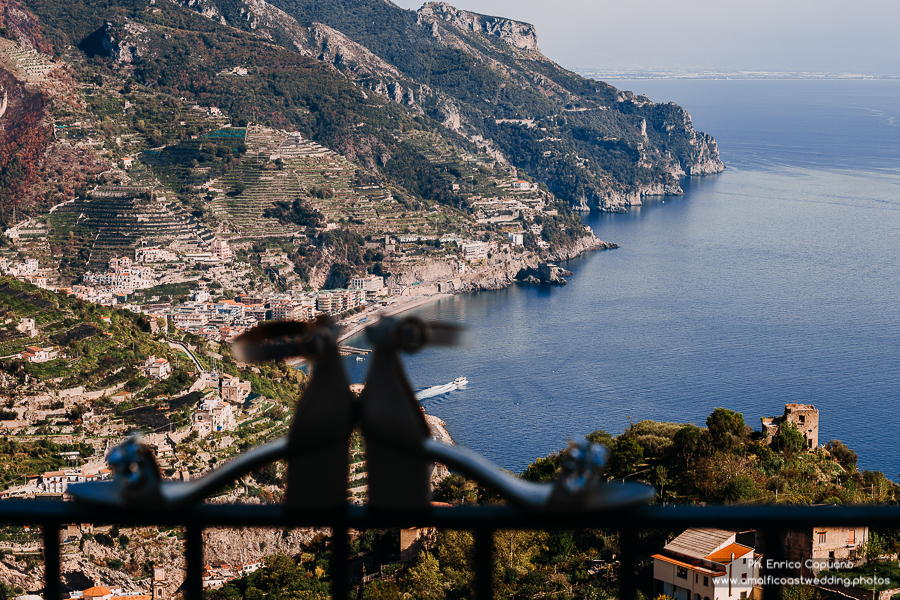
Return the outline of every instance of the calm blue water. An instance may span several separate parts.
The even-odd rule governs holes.
[[[684,182],[686,196],[653,200],[625,215],[591,215],[584,218],[600,238],[620,244],[620,250],[592,253],[563,265],[576,273],[565,287],[516,285],[505,290],[457,296],[419,310],[421,317],[465,324],[472,342],[464,349],[431,349],[406,360],[414,386],[422,388],[467,376],[468,388],[423,401],[428,412],[444,419],[453,438],[514,471],[597,427],[618,434],[633,420],[650,419],[701,424],[719,405],[743,412],[746,422],[758,430],[760,416],[780,414],[787,402],[813,403],[820,411],[820,442],[838,438],[860,453],[860,468],[879,469],[896,480],[900,467],[895,438],[900,422],[896,405],[900,381],[900,261],[897,257],[900,224],[900,81],[613,81],[612,85],[685,106],[693,114],[695,126],[716,136],[727,171],[721,175]],[[365,363],[347,362],[355,380],[363,381]]]

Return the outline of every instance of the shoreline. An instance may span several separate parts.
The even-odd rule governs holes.
[[[426,296],[422,296],[410,297],[410,299],[404,302],[396,302],[387,307],[373,312],[366,315],[368,317],[365,323],[353,323],[350,327],[341,329],[337,342],[339,344],[358,335],[368,327],[375,324],[383,317],[389,317],[409,311],[443,299],[452,297],[455,294],[443,293]],[[373,320],[372,317],[379,317]]]
[[[357,321],[348,325],[342,325],[337,340],[338,345],[361,334],[366,328],[380,321],[381,317],[391,317],[460,294],[475,291],[484,291],[502,289],[517,282],[514,274],[520,272],[523,268],[536,266],[537,261],[520,260],[511,262],[492,271],[488,270],[467,278],[463,288],[454,293],[440,293],[423,296],[414,296],[402,301],[398,300],[389,306],[356,315],[360,318],[366,317],[364,324]],[[599,240],[591,233],[562,251],[547,256],[545,260],[558,262],[575,258],[589,251],[616,249],[619,245]],[[305,359],[299,357],[285,360],[290,366],[297,368],[306,363]]]
[[[367,316],[365,323],[354,322],[349,326],[342,326],[337,340],[338,345],[360,334],[368,327],[380,321],[381,317],[388,317],[412,310],[440,300],[452,297],[454,294],[440,293],[427,296],[417,296],[403,302],[397,302],[387,307],[368,313],[364,313],[355,316]],[[297,368],[306,363],[306,359],[297,357],[288,359],[285,362],[292,367]]]

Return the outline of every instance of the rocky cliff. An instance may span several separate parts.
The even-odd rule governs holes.
[[[427,23],[434,18],[442,19],[460,29],[490,36],[495,36],[505,43],[518,49],[532,51],[539,51],[537,33],[533,25],[499,17],[486,16],[457,9],[446,2],[427,2],[417,11],[421,22]]]

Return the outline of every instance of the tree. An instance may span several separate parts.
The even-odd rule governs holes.
[[[835,460],[847,471],[851,472],[856,470],[858,458],[857,453],[838,440],[831,440],[823,446]]]
[[[462,598],[474,596],[473,584],[474,564],[474,538],[471,532],[456,530],[438,530],[435,542],[435,554],[441,566],[441,570],[452,596]]]
[[[522,530],[500,530],[495,533],[495,554],[500,562],[500,566],[506,569],[514,569],[518,571],[529,571],[533,567],[532,560],[539,552],[547,537],[547,532]]]
[[[668,471],[664,465],[656,465],[651,469],[650,478],[653,484],[659,487],[659,495],[661,499],[664,493],[665,487],[670,481]]]
[[[416,600],[443,600],[446,596],[439,563],[430,552],[423,552],[419,557],[416,563],[408,572],[404,578],[404,586]]]
[[[878,534],[871,530],[868,540],[860,549],[860,553],[864,555],[866,560],[867,564],[871,565],[877,561],[885,552],[884,541]]]
[[[682,460],[686,468],[690,466],[693,460],[699,452],[701,447],[701,438],[702,430],[694,425],[687,425],[678,431],[673,438],[673,447],[675,452]]]
[[[730,479],[722,488],[722,501],[730,503],[753,500],[758,494],[758,490],[754,481],[747,477],[741,476]]]
[[[527,480],[537,482],[553,482],[556,478],[564,458],[561,453],[553,452],[549,456],[538,458],[523,471],[522,477]]]
[[[708,434],[714,447],[720,450],[730,450],[743,442],[747,435],[747,429],[742,414],[735,411],[723,408],[716,408],[707,419]]]
[[[308,574],[289,557],[282,554],[264,557],[264,566],[249,577],[248,592],[244,598],[250,598],[249,587],[253,587],[270,598],[279,597],[283,599],[318,598],[324,599],[328,597],[328,587],[325,582]]]
[[[549,534],[548,545],[548,552],[551,559],[556,562],[562,561],[576,552],[577,548],[574,535],[571,530],[555,530]]]
[[[401,600],[402,598],[400,591],[396,583],[392,581],[376,581],[365,587],[363,598],[366,600]]]
[[[776,438],[778,447],[788,461],[796,453],[803,449],[806,445],[806,440],[795,424],[789,421],[785,421],[780,424],[778,436]]]
[[[460,475],[456,474],[452,474],[442,479],[435,488],[433,494],[433,498],[437,501],[455,503],[468,503],[472,504],[476,503],[477,497],[477,485],[472,482],[470,482]]]
[[[279,485],[284,480],[279,474],[278,462],[270,463],[259,468],[252,473],[257,482],[263,485]]]
[[[601,444],[609,448],[610,448],[614,445],[615,441],[612,435],[603,430],[598,429],[584,436],[587,441],[597,444]]]
[[[609,463],[609,468],[613,478],[623,477],[632,473],[637,465],[643,461],[643,449],[635,439],[629,436],[623,436],[618,439],[613,447]]]

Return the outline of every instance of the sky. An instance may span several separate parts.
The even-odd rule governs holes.
[[[900,74],[900,2],[894,0],[490,0],[454,0],[449,3],[461,9],[528,22],[536,26],[542,53],[569,70],[720,70],[724,71],[845,72],[868,74]],[[418,9],[422,1],[392,0],[403,8]]]

